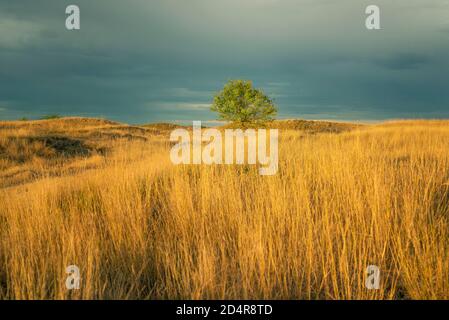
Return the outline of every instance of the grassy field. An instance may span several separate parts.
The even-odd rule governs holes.
[[[398,121],[372,125],[335,124],[326,122],[290,121],[277,122],[271,126],[280,128],[279,170],[276,176],[259,176],[256,166],[175,166],[170,163],[168,138],[172,125],[131,126],[104,120],[68,118],[37,121],[0,122],[0,299],[266,299],[449,299],[449,121]],[[75,264],[81,269],[81,290],[67,290],[65,267]],[[378,265],[381,271],[380,290],[365,289],[366,269],[367,265]]]

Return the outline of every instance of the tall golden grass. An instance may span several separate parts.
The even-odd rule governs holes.
[[[416,121],[367,126],[341,133],[308,134],[295,130],[281,130],[278,175],[261,177],[254,166],[173,166],[169,159],[169,146],[143,141],[120,145],[103,165],[91,170],[80,170],[74,174],[43,178],[26,184],[2,189],[0,193],[0,298],[5,299],[366,299],[449,299],[449,127],[447,122]],[[65,267],[74,264],[81,268],[81,286],[79,290],[67,290]],[[380,290],[368,290],[365,286],[367,265],[378,265],[381,272]]]

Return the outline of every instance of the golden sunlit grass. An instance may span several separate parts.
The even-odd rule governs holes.
[[[174,298],[205,299],[449,299],[449,122],[411,121],[365,126],[351,126],[351,130],[324,130],[290,127],[281,131],[278,175],[261,177],[254,166],[173,166],[169,159],[168,129],[157,127],[132,127],[114,123],[65,124],[63,120],[50,120],[39,129],[2,123],[0,148],[4,170],[19,170],[25,166],[42,174],[25,180],[2,176],[0,195],[0,299],[157,299]],[[78,140],[89,149],[88,154],[60,154],[53,144],[30,145],[22,140],[22,149],[13,146],[12,137],[61,136],[63,132],[71,139]],[[73,263],[81,268],[81,289],[69,291],[65,286],[65,268]],[[365,289],[366,269],[368,265],[378,265],[381,271],[380,290]],[[22,153],[26,155],[22,160],[13,157]],[[51,169],[53,174],[43,174]]]

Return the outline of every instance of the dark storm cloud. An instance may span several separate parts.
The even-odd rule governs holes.
[[[12,1],[0,0],[0,118],[36,117],[50,113],[69,115],[102,116],[124,121],[137,122],[169,120],[210,119],[215,117],[207,110],[213,95],[228,79],[239,78],[250,79],[274,98],[279,107],[281,117],[297,117],[351,119],[375,119],[393,117],[449,117],[449,94],[446,87],[449,79],[449,42],[444,29],[448,24],[449,0],[374,1],[381,7],[382,30],[371,32],[364,28],[365,7],[373,1],[277,0],[224,1],[212,0],[156,0],[150,1],[86,0],[70,1],[30,0]],[[65,31],[65,7],[75,2],[81,8],[81,31]]]

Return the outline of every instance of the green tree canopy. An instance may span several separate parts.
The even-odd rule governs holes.
[[[218,113],[221,120],[231,121],[245,125],[252,123],[262,123],[266,121],[273,120],[277,113],[277,109],[271,99],[267,96],[261,90],[254,88],[251,81],[239,80],[230,80],[219,93],[215,96],[211,110]]]

